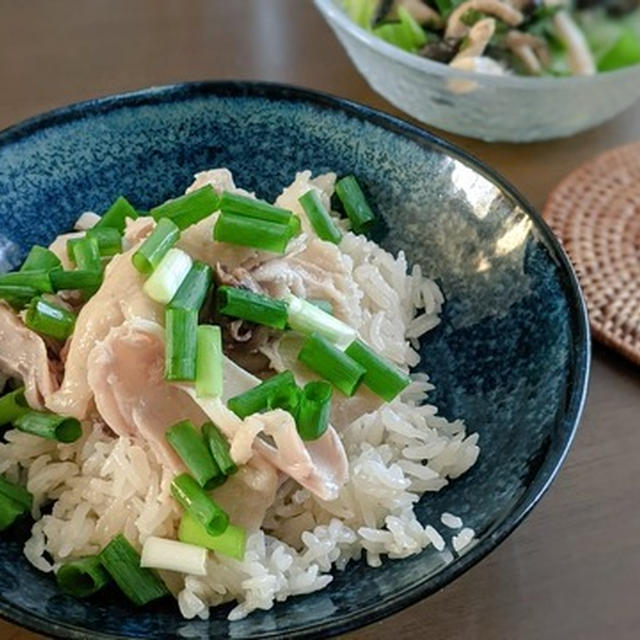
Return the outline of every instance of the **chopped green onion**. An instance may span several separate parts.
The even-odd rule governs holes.
[[[50,250],[39,245],[34,245],[31,249],[20,269],[20,271],[47,271],[49,272],[62,266],[59,257]]]
[[[192,261],[189,255],[180,249],[174,248],[169,250],[155,270],[149,277],[143,286],[143,290],[153,299],[162,304],[166,304],[170,302],[187,276],[192,266]]]
[[[215,484],[210,482],[221,473],[209,450],[201,433],[198,432],[190,420],[185,420],[170,427],[165,433],[166,439],[179,456],[191,474],[200,485],[206,489],[212,488]]]
[[[328,427],[331,404],[332,388],[327,382],[319,381],[313,381],[306,384],[303,390],[296,422],[298,432],[303,440],[308,441],[320,438],[326,431]]]
[[[202,428],[202,432],[211,454],[221,472],[226,476],[232,475],[237,471],[237,467],[229,453],[230,448],[226,438],[212,422],[206,422]]]
[[[180,230],[170,219],[161,219],[148,237],[143,242],[132,257],[132,261],[137,270],[143,274],[148,275],[158,266],[167,253],[176,243],[180,236]]]
[[[223,354],[221,332],[220,327],[211,325],[202,325],[197,327],[196,366],[195,388],[197,397],[221,397],[223,390]]]
[[[49,293],[53,292],[49,271],[39,270],[30,270],[28,271],[20,271],[7,273],[0,275],[0,286],[9,286],[28,287],[36,290],[41,293]]]
[[[151,209],[150,213],[156,221],[167,218],[174,222],[181,231],[214,213],[218,208],[220,199],[211,185],[206,185],[196,190],[174,199],[169,200],[162,204]]]
[[[50,303],[42,298],[36,297],[30,303],[27,309],[25,317],[25,325],[31,329],[41,334],[49,336],[59,340],[66,340],[72,333],[74,329],[76,318],[74,314],[60,306]]]
[[[299,360],[312,370],[330,382],[347,396],[353,395],[363,378],[366,372],[364,368],[318,333],[314,333],[307,338],[298,356]]]
[[[624,25],[620,30],[619,37],[607,52],[602,57],[598,62],[597,67],[599,72],[609,71],[640,63],[640,35],[629,25]]]
[[[281,409],[290,413],[295,419],[298,413],[302,391],[296,386],[291,387],[284,387],[276,390],[269,395],[267,407],[270,409]]]
[[[291,228],[287,225],[229,213],[224,213],[219,216],[214,228],[214,237],[216,241],[245,246],[281,254],[285,252],[288,243],[291,236]]]
[[[0,426],[12,423],[20,416],[29,411],[30,408],[24,397],[24,385],[0,397]]]
[[[165,367],[164,374],[165,380],[176,381],[192,381],[196,380],[197,344],[197,312],[192,310],[167,308],[165,312]]]
[[[410,384],[411,380],[409,376],[377,353],[370,347],[360,340],[356,340],[346,349],[345,353],[364,368],[366,372],[363,379],[363,384],[386,401],[390,402],[404,389]]]
[[[246,544],[246,533],[245,529],[229,524],[226,530],[222,534],[215,536],[210,535],[202,525],[187,512],[185,512],[182,517],[178,532],[178,538],[183,542],[206,548],[241,561],[243,560],[245,554]]]
[[[0,284],[0,298],[6,301],[12,306],[16,308],[21,308],[29,302],[33,297],[37,296],[40,292],[32,287],[19,285],[4,285]]]
[[[102,281],[102,276],[101,272],[82,270],[65,271],[61,269],[51,271],[50,276],[54,291],[67,290],[94,290],[99,287]]]
[[[427,37],[422,27],[409,12],[404,6],[399,6],[397,12],[400,23],[404,29],[407,37],[411,42],[413,50],[422,47],[427,41]]]
[[[283,388],[296,386],[295,380],[291,371],[284,371],[264,381],[255,387],[228,400],[227,404],[228,408],[241,418],[258,412],[268,407],[269,399],[271,395],[277,392],[279,393]]]
[[[288,224],[289,232],[291,237],[295,237],[300,233],[301,229],[301,223],[300,218],[296,215],[292,215]]]
[[[172,494],[185,510],[191,514],[205,529],[207,533],[214,536],[222,534],[227,528],[229,524],[229,517],[198,484],[192,477],[184,473],[174,477],[171,486]]]
[[[141,567],[174,571],[190,575],[202,576],[206,575],[207,548],[179,541],[153,536],[149,536],[144,543],[141,556]]]
[[[221,196],[219,207],[221,212],[225,214],[229,213],[266,221],[280,223],[285,225],[289,224],[292,216],[292,212],[268,203],[264,201],[225,191]]]
[[[118,229],[111,227],[105,226],[103,227],[95,227],[90,229],[86,232],[86,236],[97,240],[101,257],[110,257],[122,252],[122,237]]]
[[[51,440],[55,440],[64,443],[70,443],[74,442],[80,438],[82,434],[82,428],[80,423],[76,418],[60,416],[55,414],[34,411],[30,411],[20,416],[14,421],[14,425],[18,430]]]
[[[67,245],[72,259],[80,270],[85,270],[98,272],[102,272],[102,264],[99,244],[97,238],[86,236],[82,238],[72,239],[68,240]]]
[[[126,217],[134,220],[139,216],[135,209],[124,196],[119,196],[111,206],[102,216],[93,228],[95,229],[102,228],[113,228],[118,230],[122,234],[126,227]]]
[[[153,600],[163,597],[169,593],[165,585],[160,578],[148,569],[140,567],[140,555],[122,534],[118,534],[107,544],[99,555],[100,562],[114,580],[123,593],[135,604],[141,606]]]
[[[98,556],[86,556],[66,563],[60,566],[56,574],[56,580],[58,585],[63,592],[80,598],[87,597],[94,594],[107,584],[109,580],[109,575],[104,569]]]
[[[335,188],[336,192],[344,207],[345,211],[351,222],[353,230],[357,233],[364,233],[371,227],[375,219],[374,214],[368,204],[359,184],[354,176],[346,176],[337,182]]]
[[[31,493],[21,486],[9,481],[1,475],[0,478],[0,494],[13,500],[17,503],[23,506],[25,510],[29,510],[32,508],[33,500]]]
[[[329,315],[333,315],[333,306],[331,302],[327,300],[321,299],[307,299],[307,302],[317,307]]]
[[[194,261],[192,267],[169,304],[171,308],[178,308],[189,309],[200,311],[210,288],[212,279],[212,271],[210,266],[200,261]]]
[[[279,329],[284,329],[287,322],[287,306],[283,301],[275,299],[240,288],[221,286],[218,290],[218,309],[220,313]]]
[[[3,531],[13,524],[18,518],[24,514],[26,510],[23,505],[18,503],[5,495],[0,495],[0,531]]]
[[[339,244],[342,238],[342,234],[325,208],[318,191],[314,189],[311,189],[298,199],[303,208],[316,234],[323,240],[331,242],[335,244]]]
[[[357,331],[337,318],[329,314],[310,302],[290,294],[285,297],[288,307],[288,323],[292,329],[306,335],[318,333],[341,348],[346,348],[357,336]]]

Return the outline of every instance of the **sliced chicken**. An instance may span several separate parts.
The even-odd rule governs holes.
[[[59,235],[49,246],[49,249],[58,257],[61,262],[62,266],[65,270],[69,270],[75,268],[75,266],[68,256],[67,247],[67,242],[72,239],[82,238],[85,234],[84,231],[79,231]]]
[[[136,318],[161,322],[163,317],[163,307],[150,299],[142,290],[144,279],[132,264],[131,259],[135,247],[125,253],[115,256],[106,268],[102,286],[80,311],[70,343],[63,382],[59,390],[46,399],[46,407],[54,412],[82,419],[86,417],[91,406],[92,392],[88,382],[88,369],[90,352],[97,343],[104,339],[112,328],[121,325],[125,320]]]
[[[44,401],[57,389],[57,383],[55,375],[48,358],[46,344],[40,336],[26,327],[15,312],[4,302],[0,302],[0,371],[8,377],[16,377],[22,379],[25,389],[25,397],[30,406],[37,409],[44,409]]]

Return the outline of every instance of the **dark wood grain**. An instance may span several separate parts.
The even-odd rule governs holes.
[[[638,507],[638,477],[640,454],[640,372],[611,352],[596,347],[590,395],[576,442],[559,476],[546,497],[516,533],[482,563],[440,593],[384,621],[348,635],[354,640],[429,638],[433,640],[483,639],[554,640],[632,640],[640,637],[640,511]],[[187,80],[225,78],[258,79],[293,83],[348,97],[392,113],[398,113],[386,101],[369,90],[308,0],[31,0],[0,0],[0,128],[46,109],[108,93]],[[492,145],[441,134],[490,164],[509,179],[539,208],[552,186],[571,169],[603,149],[640,138],[640,110],[638,104],[614,120],[594,130],[566,140],[528,145]],[[0,639],[29,640],[37,636],[0,621]]]

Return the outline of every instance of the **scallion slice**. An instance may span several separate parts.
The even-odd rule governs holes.
[[[26,510],[23,505],[4,495],[0,495],[0,531],[4,531],[14,523],[18,518],[24,514]]]
[[[164,376],[166,380],[175,381],[194,381],[196,377],[197,337],[197,312],[192,310],[167,308],[165,312],[165,365]]]
[[[67,244],[70,256],[75,263],[78,269],[98,272],[102,272],[102,264],[99,244],[96,237],[91,237],[85,236],[82,238],[68,240]]]
[[[296,423],[298,432],[303,440],[308,441],[315,440],[321,437],[328,428],[331,405],[332,390],[331,385],[326,382],[320,381],[313,381],[306,384],[303,390],[300,402]]]
[[[102,278],[101,272],[82,270],[75,270],[67,271],[60,269],[55,269],[50,274],[50,276],[54,291],[69,290],[94,290],[101,285]]]
[[[211,285],[212,277],[212,271],[209,265],[199,261],[194,261],[189,272],[169,304],[173,308],[180,308],[200,311],[208,293]]]
[[[344,352],[365,369],[363,384],[386,401],[390,402],[404,389],[411,383],[410,377],[399,369],[385,358],[381,356],[365,343],[358,339],[353,342]]]
[[[210,535],[202,525],[186,511],[182,517],[179,528],[178,537],[183,542],[206,548],[241,561],[243,560],[245,554],[246,544],[246,533],[245,529],[229,524],[227,528],[222,534],[215,536]]]
[[[25,325],[34,331],[54,338],[58,340],[66,340],[72,333],[75,325],[76,317],[73,313],[62,307],[49,302],[41,298],[37,297],[32,300],[27,308],[25,318]]]
[[[146,275],[150,274],[160,263],[167,253],[176,243],[180,236],[180,229],[170,220],[163,217],[158,223],[151,233],[144,241],[132,256],[132,261],[137,270]]]
[[[60,566],[56,573],[56,581],[61,590],[66,593],[79,598],[87,597],[94,594],[107,584],[109,580],[109,575],[103,567],[99,557],[97,556],[86,556],[66,563]]]
[[[302,391],[296,386],[290,387],[283,387],[275,390],[269,395],[267,407],[270,409],[281,409],[290,413],[295,419],[298,414]]]
[[[254,413],[261,411],[268,407],[269,399],[272,394],[281,392],[284,388],[296,386],[295,380],[291,371],[284,371],[266,380],[255,387],[243,393],[228,400],[227,405],[238,417],[243,418]]]
[[[140,566],[140,555],[122,534],[118,534],[107,544],[99,555],[100,562],[114,580],[123,593],[135,604],[141,606],[170,593],[161,579],[150,570]]]
[[[0,286],[6,286],[27,287],[36,290],[41,293],[49,293],[53,292],[53,288],[48,270],[29,270],[27,271],[19,271],[7,273],[0,275]]]
[[[171,486],[172,495],[181,505],[191,515],[205,528],[206,532],[213,536],[222,534],[227,528],[229,524],[229,519],[227,513],[219,507],[191,476],[187,474],[180,474],[173,479]]]
[[[201,433],[198,432],[190,420],[184,420],[170,427],[165,433],[166,439],[182,460],[191,474],[200,485],[206,489],[213,488],[217,483],[211,481],[221,473],[209,450]]]
[[[50,250],[39,245],[34,245],[31,249],[20,269],[20,271],[45,271],[49,272],[62,266],[59,258]]]
[[[86,232],[86,237],[94,238],[98,241],[99,252],[101,257],[111,257],[122,251],[122,237],[119,231],[113,227],[106,226],[102,227],[93,227]]]
[[[14,285],[0,285],[0,299],[4,300],[13,307],[17,309],[23,308],[34,297],[40,293],[38,290],[31,287]]]
[[[311,189],[298,199],[303,208],[316,234],[323,240],[331,242],[335,244],[339,244],[342,238],[342,234],[323,204],[318,191],[314,189]]]
[[[218,303],[218,309],[220,313],[278,329],[284,329],[287,322],[287,306],[283,301],[275,299],[243,289],[227,286],[220,286],[217,291]]]
[[[315,332],[323,336],[341,348],[346,348],[357,336],[357,331],[337,318],[329,314],[310,302],[290,294],[285,297],[288,308],[288,323],[292,329],[305,335],[309,335]]]
[[[7,479],[0,475],[0,495],[3,495],[13,500],[17,503],[23,506],[24,510],[30,510],[33,503],[33,498],[30,492],[23,487],[7,480]]]
[[[307,338],[298,356],[299,360],[316,373],[330,382],[347,396],[353,395],[364,377],[366,370],[360,365],[320,334],[315,333]]]
[[[143,290],[153,299],[162,304],[166,304],[170,302],[187,276],[192,266],[192,260],[188,254],[175,247],[169,250],[155,270],[149,277],[143,286]]]
[[[82,428],[80,422],[74,418],[61,416],[49,413],[34,411],[30,411],[20,416],[14,421],[14,425],[18,430],[48,439],[66,443],[74,442],[80,438],[82,434]]]
[[[366,200],[361,188],[359,184],[354,176],[346,176],[337,182],[335,188],[337,194],[344,207],[345,211],[351,222],[352,228],[356,233],[364,233],[369,230],[375,220],[375,216]]]
[[[0,427],[12,423],[20,416],[31,410],[24,396],[24,386],[22,386],[0,397]]]
[[[221,397],[223,390],[223,355],[221,331],[220,327],[211,325],[202,325],[197,327],[196,366],[195,388],[197,397]]]
[[[124,196],[119,196],[96,224],[93,229],[104,228],[112,228],[117,229],[121,235],[126,227],[126,218],[135,219],[139,216],[135,209]]]
[[[321,299],[307,299],[307,302],[319,308],[326,313],[333,316],[333,306],[331,302],[327,300]]]
[[[199,189],[174,199],[169,200],[162,204],[151,209],[150,213],[156,221],[167,218],[174,222],[179,229],[183,230],[214,213],[218,208],[220,198],[211,185],[205,185]]]
[[[141,556],[141,567],[174,571],[190,575],[202,576],[206,575],[207,548],[180,541],[153,536],[149,536],[144,543]]]
[[[237,471],[237,467],[230,455],[230,447],[226,438],[212,422],[208,422],[203,425],[202,430],[203,436],[211,454],[221,472],[226,476],[231,475]]]
[[[255,199],[245,196],[239,194],[235,194],[225,191],[220,198],[220,203],[219,207],[222,213],[228,213],[240,215],[256,219],[288,225],[292,216],[292,212],[268,203],[266,201]]]
[[[285,252],[288,243],[291,236],[291,230],[288,224],[282,224],[230,213],[221,213],[214,227],[214,237],[216,241],[245,246],[281,254]]]

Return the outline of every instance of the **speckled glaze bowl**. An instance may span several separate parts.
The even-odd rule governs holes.
[[[227,82],[179,85],[91,101],[37,117],[0,134],[0,246],[6,268],[16,265],[32,243],[47,243],[87,208],[102,212],[119,193],[143,209],[185,189],[195,171],[216,166],[230,167],[240,185],[273,199],[300,169],[357,174],[386,225],[378,240],[391,251],[405,250],[408,259],[439,280],[447,300],[442,324],[426,336],[421,345],[424,366],[438,387],[432,398],[448,418],[465,417],[470,430],[480,433],[481,456],[474,469],[439,493],[423,497],[418,507],[419,517],[436,523],[444,509],[460,515],[477,533],[478,543],[460,557],[430,548],[413,557],[371,569],[362,562],[349,565],[325,591],[291,600],[232,624],[225,619],[229,607],[216,610],[209,621],[184,621],[170,600],[138,611],[113,590],[83,602],[59,594],[52,578],[31,568],[20,552],[29,527],[0,536],[0,612],[10,620],[48,635],[69,638],[223,638],[324,637],[372,622],[417,601],[450,582],[496,547],[522,520],[549,486],[571,443],[584,400],[589,366],[589,338],[584,305],[570,264],[539,215],[500,177],[461,151],[404,122],[356,104],[304,90],[273,85]]]

